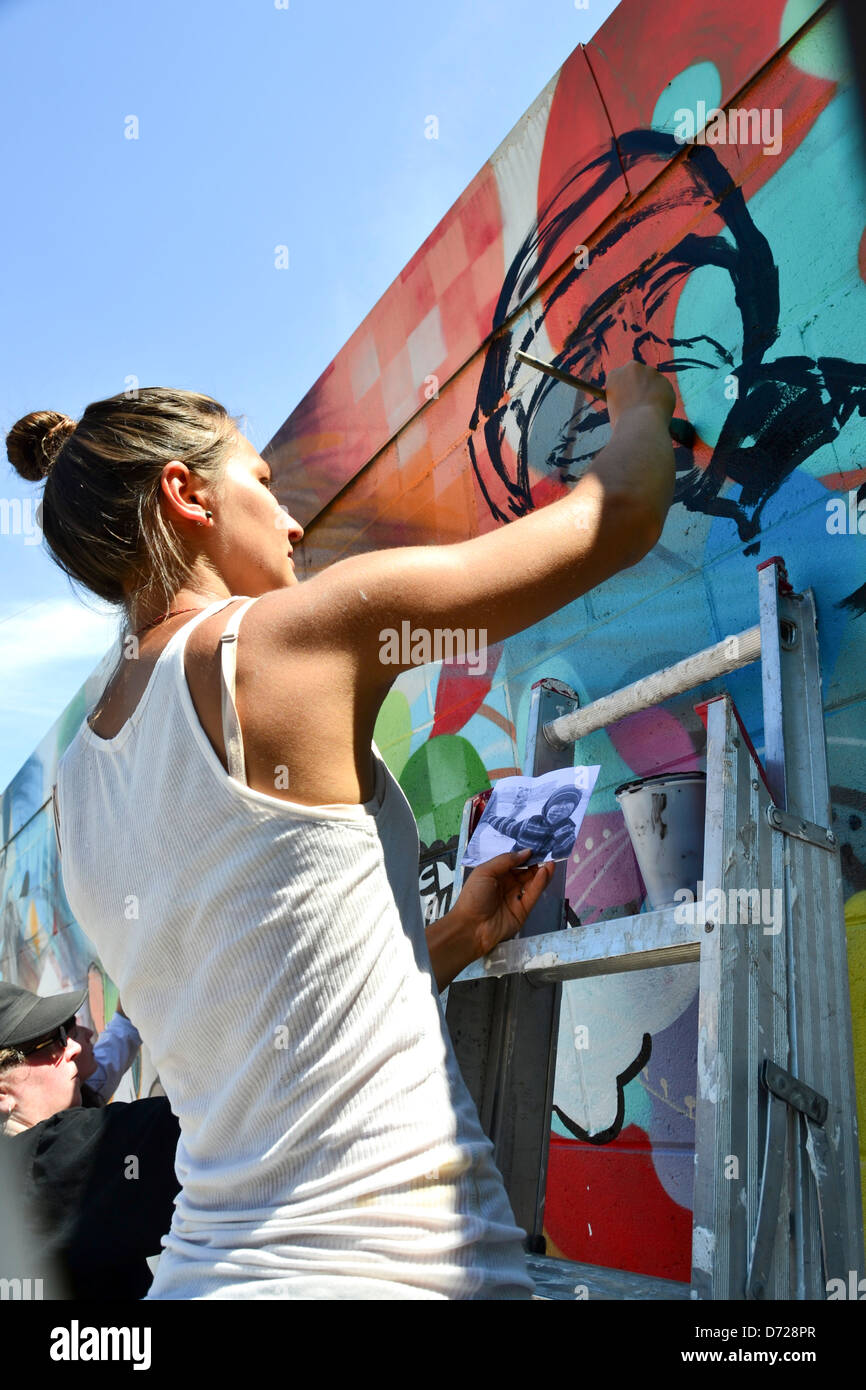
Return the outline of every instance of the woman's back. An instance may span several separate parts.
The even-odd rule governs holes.
[[[528,1297],[531,1287],[512,1214],[454,1058],[431,977],[416,882],[418,839],[409,805],[381,762],[371,791],[368,755],[377,714],[396,676],[425,660],[431,633],[464,640],[481,653],[534,625],[647,554],[659,537],[674,494],[675,463],[669,430],[675,392],[656,371],[634,361],[608,372],[605,389],[613,436],[570,492],[506,525],[450,544],[367,549],[378,529],[361,510],[333,517],[306,557],[312,577],[299,586],[293,553],[305,530],[276,498],[274,472],[219,401],[197,392],[146,386],[89,404],[78,422],[59,412],[34,410],[15,422],[6,438],[8,460],[27,481],[43,482],[42,531],[49,553],[68,576],[123,612],[133,633],[182,614],[204,595],[250,589],[270,612],[277,649],[293,653],[289,696],[299,708],[285,759],[265,753],[270,710],[259,703],[259,767],[250,788],[225,768],[189,694],[182,657],[190,622],[167,643],[130,718],[106,742],[83,726],[59,762],[57,795],[64,880],[70,905],[95,941],[153,1055],[182,1127],[178,1174],[184,1183],[154,1296],[285,1296]],[[406,475],[380,504],[394,509],[388,533],[414,534],[420,511]],[[310,454],[292,466],[310,516],[322,515],[313,440]],[[257,788],[284,761],[293,803]],[[495,912],[497,940],[523,920],[505,895]],[[283,689],[266,659],[257,684]],[[467,463],[466,534],[473,531],[471,482]]]
[[[149,1048],[181,1126],[177,1173],[183,1187],[151,1297],[526,1298],[532,1293],[512,1212],[453,1055],[429,967],[417,883],[418,839],[411,808],[377,753],[374,797],[364,805],[304,806],[254,789],[226,772],[197,713],[184,672],[184,650],[190,631],[236,599],[213,603],[169,639],[131,716],[113,738],[102,739],[84,723],[59,763],[57,786],[64,885],[73,910],[95,944]]]

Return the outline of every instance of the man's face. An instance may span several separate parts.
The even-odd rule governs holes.
[[[36,1124],[60,1111],[79,1106],[81,1102],[80,1080],[77,1064],[80,1046],[70,1034],[65,1046],[59,1041],[26,1056],[24,1062],[0,1074],[0,1114],[28,1127]]]

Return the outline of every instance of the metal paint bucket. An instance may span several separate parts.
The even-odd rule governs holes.
[[[622,784],[615,791],[646,888],[649,905],[656,909],[676,904],[675,891],[688,888],[696,897],[698,883],[702,877],[706,786],[706,774],[702,772],[686,772],[677,774],[660,774]]]

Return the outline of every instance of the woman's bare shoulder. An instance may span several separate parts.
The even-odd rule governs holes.
[[[274,778],[274,767],[289,768],[291,798],[311,805],[363,801],[371,795],[366,766],[358,767],[356,747],[369,747],[377,711],[372,702],[358,698],[354,662],[337,641],[330,646],[311,626],[313,620],[298,586],[261,595],[244,613],[237,632],[236,705],[243,734],[248,784],[256,790],[279,795]],[[240,599],[201,622],[190,636],[185,662],[187,682],[199,720],[223,766],[227,767],[221,714],[220,637],[231,615],[244,600]],[[320,745],[323,728],[328,730],[326,758]]]
[[[248,597],[238,597],[197,624],[188,637],[187,648],[195,657],[207,656],[212,657],[219,655],[219,639],[225,630],[232,615],[249,603],[241,619],[239,630],[245,645],[267,646],[272,644],[277,650],[284,648],[286,633],[301,626],[305,607],[300,596],[301,584],[290,588],[269,591],[254,598],[251,604]]]

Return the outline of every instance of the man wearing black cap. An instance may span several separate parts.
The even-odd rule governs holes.
[[[87,991],[43,998],[12,984],[0,982],[0,1119],[4,1133],[15,1134],[44,1120],[61,1110],[81,1105],[81,1083],[76,1059],[82,1051],[69,1026]]]
[[[35,1028],[41,1026],[48,1032],[53,1026],[62,1027],[78,1046],[74,1049],[78,1075],[81,1082],[80,1103],[85,1106],[104,1105],[110,1099],[123,1075],[132,1063],[141,1045],[139,1034],[118,1003],[116,1013],[94,1044],[94,1032],[75,1017],[87,997],[86,987],[78,994],[67,994],[45,998],[0,981],[0,1020],[8,1015],[10,1028],[20,1014],[21,1022],[14,1030],[15,1040],[22,1041],[22,1029],[32,1034]],[[11,1116],[15,1098],[4,1100],[0,1085],[0,1128],[11,1134],[21,1127]],[[0,1043],[0,1077],[15,1057],[4,1058],[3,1053],[15,1047],[15,1043]],[[27,1091],[32,1101],[35,1094],[35,1077],[30,1074],[27,1078]],[[57,1020],[58,1011],[68,1004],[73,1011],[61,1020]],[[56,1109],[79,1103],[69,1095]]]
[[[169,1230],[178,1183],[173,1164],[180,1129],[165,1097],[158,1097],[99,1108],[83,1108],[77,1063],[81,1049],[68,1026],[84,997],[78,993],[42,998],[17,986],[0,982],[0,1119],[4,1124],[3,1142],[19,1176],[15,1192],[2,1194],[23,1204],[24,1216],[50,1278],[56,1266],[70,1298],[142,1298],[152,1279],[146,1257],[160,1254],[161,1236]]]

